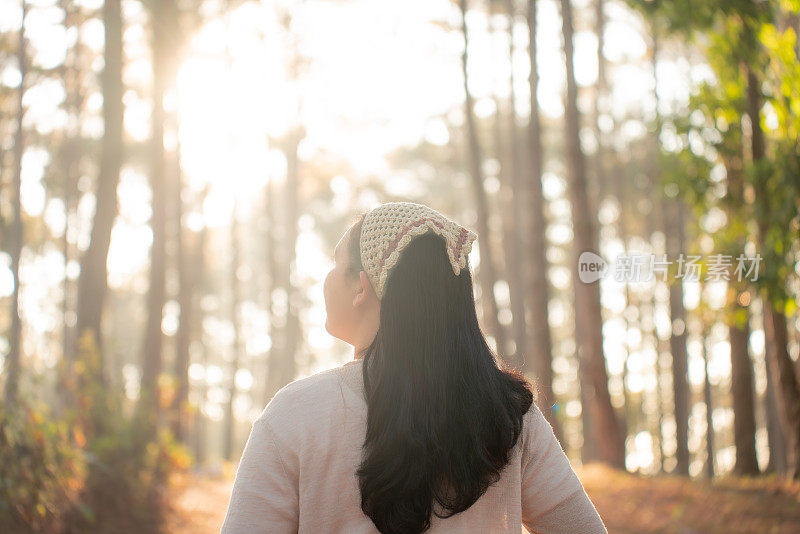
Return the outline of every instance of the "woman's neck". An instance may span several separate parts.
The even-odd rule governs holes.
[[[368,349],[368,345],[363,347],[355,347],[354,350],[354,355],[353,360],[358,360],[363,358],[366,353]]]

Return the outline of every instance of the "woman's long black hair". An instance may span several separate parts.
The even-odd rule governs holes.
[[[501,370],[480,328],[477,318],[469,263],[456,277],[447,257],[444,238],[431,232],[411,239],[388,277],[381,302],[380,324],[376,337],[363,356],[363,373],[368,414],[362,461],[357,471],[363,511],[383,533],[418,533],[430,528],[432,514],[445,518],[468,509],[499,478],[522,431],[523,417],[534,401],[529,383],[517,372]],[[363,214],[351,230],[349,244],[351,274],[361,271],[359,239]]]

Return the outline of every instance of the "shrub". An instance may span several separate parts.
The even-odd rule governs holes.
[[[12,411],[0,404],[0,524],[4,525],[4,531],[63,531],[67,516],[74,514],[81,515],[87,511],[77,499],[82,488],[86,467],[82,451],[76,447],[68,426],[64,420],[54,420],[45,405],[31,405],[21,397]]]
[[[12,411],[0,403],[0,524],[2,532],[151,532],[159,530],[164,503],[163,490],[172,471],[189,468],[192,460],[185,447],[177,442],[168,430],[156,431],[154,412],[140,416],[125,416],[123,408],[126,400],[117,388],[109,387],[101,370],[101,358],[91,335],[84,335],[73,368],[62,376],[64,402],[56,418],[43,403],[34,404],[25,399],[24,392]]]

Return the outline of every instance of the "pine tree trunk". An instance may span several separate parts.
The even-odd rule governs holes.
[[[282,387],[293,380],[296,373],[296,353],[299,346],[300,327],[298,315],[298,295],[291,282],[291,273],[294,268],[296,243],[298,234],[297,221],[298,217],[299,165],[297,150],[303,134],[299,128],[289,133],[283,144],[283,149],[287,159],[287,178],[285,184],[285,207],[283,223],[284,232],[281,247],[282,256],[279,263],[277,288],[286,295],[286,306],[284,315],[275,321],[279,330],[276,334],[268,365],[268,389],[267,394],[270,399]]]
[[[202,358],[200,362],[204,371],[204,376],[198,391],[198,402],[193,420],[193,436],[195,457],[198,465],[202,466],[206,458],[207,444],[207,419],[204,412],[204,406],[207,394],[207,382],[205,378],[205,372],[208,367],[208,347],[203,341],[202,310],[195,319]],[[206,266],[205,252],[208,230],[204,225],[199,231],[195,248],[192,255],[193,275],[199,295],[202,296],[206,285]],[[201,198],[201,205],[208,192],[207,186]]]
[[[162,369],[162,355],[163,341],[161,328],[165,295],[166,253],[166,178],[164,140],[165,113],[163,99],[167,85],[169,50],[168,42],[174,7],[171,0],[166,0],[152,3],[152,14],[153,100],[150,148],[151,167],[150,180],[152,195],[152,208],[151,225],[153,237],[150,258],[149,288],[146,299],[147,315],[142,353],[142,376],[140,394],[140,412],[147,420],[147,432],[154,432],[158,423],[159,407],[159,396],[158,377]]]
[[[735,313],[744,315],[745,322],[743,326],[729,325],[729,336],[731,352],[731,393],[733,401],[734,421],[734,440],[736,448],[736,460],[734,471],[740,475],[758,475],[759,471],[756,452],[755,435],[756,431],[754,405],[754,386],[753,367],[748,348],[750,333],[748,321],[749,309],[735,305]]]
[[[706,475],[709,480],[714,478],[715,471],[715,467],[714,463],[715,455],[712,396],[711,384],[709,378],[709,363],[706,343],[708,333],[705,327],[701,333],[702,353],[704,365],[704,400],[706,407],[706,462],[705,466],[706,470]]]
[[[632,186],[624,179],[624,170],[612,164],[611,175],[613,176],[611,192],[616,198],[620,209],[616,226],[617,236],[622,245],[622,254],[630,254],[628,247],[630,233],[626,222],[626,206],[635,205],[635,200],[628,201],[628,188]],[[624,441],[629,434],[635,434],[639,429],[636,419],[642,414],[640,409],[631,402],[628,384],[629,368],[628,364],[631,353],[631,349],[626,337],[622,343],[624,354],[624,362],[622,370],[622,388],[625,402],[621,424]],[[635,327],[629,319],[628,309],[637,309],[629,283],[625,283],[623,288],[625,306],[622,312],[621,317],[626,332]],[[603,168],[603,161],[599,160],[597,165],[598,169]]]
[[[515,16],[514,0],[505,0],[509,24],[509,53],[510,75],[509,82],[510,92],[507,117],[508,123],[508,161],[510,165],[509,172],[504,173],[509,184],[508,213],[510,218],[509,233],[510,242],[505,247],[510,250],[507,268],[512,316],[512,324],[515,349],[509,357],[516,367],[523,368],[527,361],[525,295],[521,263],[527,246],[520,231],[525,225],[520,204],[522,198],[515,192],[522,191],[521,165],[515,104],[516,100],[515,84],[516,80],[513,65],[513,58],[515,49],[513,35]]]
[[[764,472],[769,473],[775,472],[780,473],[785,473],[788,464],[786,452],[786,443],[780,419],[778,415],[779,409],[778,397],[779,393],[774,381],[771,361],[774,357],[772,353],[772,348],[769,343],[765,343],[764,362],[766,374],[766,389],[763,399],[763,408],[765,413],[766,425],[768,434],[769,460]],[[762,318],[764,331],[766,332],[765,320],[763,309],[767,304],[762,300]]]
[[[585,365],[586,375],[592,388],[589,392],[591,415],[594,422],[594,434],[602,461],[614,467],[625,468],[624,440],[616,413],[612,405],[608,385],[608,377],[603,349],[602,320],[599,282],[585,283],[580,280],[578,258],[583,251],[597,252],[597,235],[587,196],[585,161],[579,138],[580,118],[577,106],[577,86],[574,73],[572,16],[570,0],[561,0],[562,21],[567,77],[567,92],[565,110],[568,182],[572,213],[574,240],[573,253],[573,287],[575,294],[575,315],[582,314],[581,327],[576,333],[579,356]]]
[[[662,227],[664,203],[659,188],[659,184],[661,180],[659,167],[657,163],[661,150],[660,140],[663,122],[660,112],[659,82],[657,72],[657,65],[660,51],[658,29],[654,21],[650,19],[650,31],[652,38],[651,59],[653,71],[653,95],[655,103],[655,131],[652,136],[653,144],[653,153],[651,159],[650,176],[648,194],[651,206],[651,211],[648,217],[648,242],[653,243],[653,254],[657,253],[653,238],[656,231]],[[653,328],[652,337],[655,345],[656,357],[654,364],[654,372],[656,379],[657,411],[656,422],[656,432],[658,443],[660,473],[665,471],[664,463],[666,456],[664,449],[663,428],[664,412],[664,396],[661,365],[662,341],[657,335],[656,324],[657,309],[658,303],[657,296],[659,280],[654,277],[651,295],[652,317]]]
[[[675,473],[688,476],[689,471],[688,427],[690,395],[688,380],[688,358],[686,344],[686,315],[683,303],[684,294],[681,277],[670,281],[669,290],[669,306],[672,329],[669,342],[672,359],[673,409],[676,426],[676,439],[677,443],[676,456],[677,463]],[[685,208],[681,199],[664,200],[663,215],[663,223],[666,239],[666,250],[668,259],[674,262],[685,249]]]
[[[800,479],[800,392],[795,365],[789,354],[787,346],[788,341],[786,319],[782,311],[774,307],[769,289],[766,289],[767,297],[764,301],[764,316],[766,341],[771,347],[770,369],[775,383],[778,387],[779,413],[782,422],[786,444],[787,466],[787,476],[792,479]],[[760,122],[760,112],[762,100],[758,78],[753,70],[747,65],[747,100],[752,132],[751,138],[753,163],[758,164],[766,157],[764,138]],[[765,177],[762,170],[757,177],[756,199],[764,208],[770,204],[764,184]],[[766,243],[767,222],[761,216],[758,221],[760,246]]]
[[[230,273],[231,295],[231,309],[230,313],[234,336],[230,372],[229,393],[225,416],[224,447],[223,457],[229,460],[234,460],[234,448],[236,441],[236,429],[234,409],[234,403],[237,391],[236,380],[241,354],[241,340],[239,324],[240,286],[237,273],[240,266],[240,248],[239,227],[235,205],[231,223],[231,258]]]
[[[511,205],[513,196],[512,171],[512,156],[510,146],[511,141],[505,120],[508,115],[507,105],[496,92],[492,97],[496,110],[492,120],[494,147],[494,156],[500,164],[498,173],[499,189],[494,200],[491,196],[487,198],[487,208],[490,213],[494,210],[499,214],[501,237],[500,253],[495,257],[496,279],[506,280],[508,286],[509,310],[511,314],[511,324],[503,324],[504,328],[510,328],[511,339],[506,341],[513,341],[516,330],[515,325],[515,318],[511,304],[512,293],[516,290],[512,286],[511,272],[516,257],[513,215]],[[516,350],[512,352],[510,346],[506,346],[500,353],[506,363],[510,366],[517,364],[515,354]],[[494,42],[496,35],[502,35],[502,29],[497,28],[496,23],[497,17],[489,17],[489,31]],[[498,87],[503,83],[499,76],[494,82]],[[505,304],[498,303],[498,311]]]
[[[298,235],[299,201],[300,182],[298,148],[304,134],[298,129],[294,134],[288,156],[287,193],[287,208],[285,227],[287,231],[287,250],[289,257],[284,284],[287,294],[287,313],[285,343],[285,353],[282,359],[282,380],[284,384],[292,381],[296,375],[297,363],[297,353],[300,346],[301,325],[299,320],[300,294],[291,281],[290,272],[296,271],[296,256],[295,252]]]
[[[502,357],[508,356],[505,352],[506,344],[505,330],[499,320],[497,303],[494,294],[493,286],[497,279],[493,256],[491,250],[491,239],[488,222],[488,206],[485,193],[481,154],[476,128],[473,110],[473,99],[469,89],[467,68],[468,60],[468,44],[469,40],[466,21],[467,7],[467,0],[459,0],[461,15],[464,49],[462,56],[463,83],[465,94],[465,114],[467,126],[469,165],[477,209],[477,228],[479,239],[480,265],[478,271],[481,288],[481,297],[484,319],[494,336],[498,354]]]
[[[736,451],[736,458],[734,472],[740,475],[759,475],[755,437],[756,430],[754,376],[754,367],[749,352],[750,326],[749,328],[750,308],[739,303],[739,296],[750,289],[747,282],[742,283],[731,278],[727,306],[731,364],[731,392],[733,401],[734,423],[734,440]],[[736,157],[727,159],[725,163],[728,186],[726,194],[722,201],[730,221],[736,220],[736,210],[746,203],[744,191],[744,176],[742,170],[743,153],[740,148]]]
[[[607,111],[608,101],[608,85],[606,73],[607,62],[603,52],[605,40],[605,17],[604,10],[605,0],[595,0],[595,20],[598,43],[597,53],[598,73],[594,103],[594,117],[593,124],[597,145],[597,149],[595,157],[596,191],[596,201],[595,212],[607,193],[607,176],[604,168],[606,149],[604,136],[600,127],[600,120],[601,114]]]
[[[536,41],[536,0],[528,0],[527,18],[529,33],[529,56],[531,65],[529,77],[531,108],[528,137],[530,160],[530,174],[527,186],[530,214],[530,243],[528,249],[528,270],[531,317],[529,348],[529,364],[526,368],[532,370],[538,381],[541,406],[543,413],[553,427],[556,436],[563,447],[563,430],[560,422],[551,408],[557,402],[552,389],[553,378],[552,361],[552,343],[548,317],[549,285],[547,276],[548,266],[546,254],[547,248],[545,206],[542,184],[543,154],[541,135],[541,126],[537,94],[539,82]]]
[[[101,145],[100,166],[96,195],[96,207],[89,246],[81,258],[80,276],[78,282],[78,297],[76,343],[88,333],[98,348],[102,349],[101,319],[104,300],[107,292],[107,260],[112,228],[118,211],[117,189],[123,156],[123,97],[122,66],[123,58],[121,4],[120,0],[106,0],[103,11],[105,34],[104,68],[101,78],[103,97],[103,114],[105,129]]]
[[[264,395],[264,402],[268,403],[274,393],[270,388],[269,381],[274,371],[272,367],[279,353],[280,339],[280,329],[276,327],[276,313],[274,298],[280,276],[277,258],[276,245],[278,241],[277,230],[278,219],[275,204],[275,188],[274,181],[271,176],[267,182],[265,196],[266,224],[265,240],[266,244],[266,272],[268,277],[266,291],[266,305],[269,321],[269,333],[271,344],[267,356],[267,364],[264,369],[266,378],[263,383],[265,384]]]
[[[796,479],[800,478],[800,471],[798,467],[798,458],[800,458],[800,406],[800,397],[794,365],[787,351],[787,334],[786,319],[784,314],[775,310],[768,301],[765,301],[765,311],[766,339],[773,347],[772,357],[769,361],[774,383],[777,385],[778,409],[778,414],[783,427],[787,464],[786,468],[787,478]]]
[[[182,225],[183,211],[182,193],[183,189],[180,159],[180,148],[176,149],[175,187],[177,264],[179,286],[178,293],[178,300],[180,311],[180,320],[177,333],[176,346],[175,376],[178,384],[173,406],[173,435],[180,441],[184,441],[186,436],[189,383],[188,371],[190,359],[190,353],[189,349],[193,330],[194,316],[192,290],[196,282],[195,267],[189,257],[189,247],[187,241],[189,234]]]
[[[662,474],[665,470],[664,462],[666,457],[664,446],[663,426],[665,409],[664,404],[665,391],[664,391],[662,367],[662,354],[666,352],[664,341],[659,338],[656,326],[657,320],[657,310],[659,302],[657,296],[660,281],[654,277],[650,299],[652,330],[651,335],[656,353],[653,369],[656,382],[656,415],[654,425],[654,433],[658,442],[659,464],[659,469]],[[649,197],[652,204],[651,214],[648,218],[648,235],[651,242],[654,234],[659,228],[662,214],[661,209],[662,205],[655,187],[658,178],[654,172],[650,185]],[[658,254],[654,246],[653,253]]]
[[[24,148],[24,138],[23,123],[24,113],[23,100],[25,89],[27,66],[26,41],[24,28],[27,12],[27,2],[22,1],[22,20],[19,31],[17,56],[20,73],[20,80],[17,95],[17,112],[16,129],[13,154],[14,158],[14,167],[12,180],[13,198],[13,220],[10,251],[11,259],[11,268],[14,284],[11,305],[11,326],[9,338],[10,349],[5,359],[5,371],[6,379],[4,387],[4,398],[9,407],[13,407],[17,400],[21,367],[21,348],[22,330],[19,301],[20,287],[20,263],[23,241],[23,227],[21,201],[21,188],[22,160]]]
[[[65,13],[65,27],[76,29],[77,37],[74,45],[70,48],[65,65],[65,89],[67,96],[66,104],[70,119],[67,138],[62,153],[64,176],[64,232],[62,238],[62,246],[64,277],[62,284],[62,313],[63,323],[62,338],[63,348],[62,359],[59,364],[58,391],[61,402],[58,409],[63,409],[72,403],[67,382],[72,372],[75,354],[75,342],[71,318],[75,305],[73,292],[76,288],[68,276],[69,266],[73,254],[70,242],[70,219],[75,211],[77,200],[77,183],[80,172],[80,164],[85,153],[80,134],[80,128],[83,118],[82,114],[86,96],[83,86],[83,76],[84,47],[82,40],[80,10],[69,1],[60,2]]]

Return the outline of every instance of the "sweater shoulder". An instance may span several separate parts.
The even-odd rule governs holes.
[[[541,407],[534,401],[524,416],[523,421],[523,428],[519,445],[521,449],[523,466],[524,465],[546,453],[551,453],[550,448],[551,440],[555,440],[555,435],[553,427],[544,414]]]
[[[286,425],[295,427],[305,422],[309,422],[325,416],[342,405],[341,394],[342,383],[341,376],[341,369],[346,366],[341,366],[318,372],[309,376],[295,380],[281,388],[268,403],[255,422],[267,422],[274,428]]]

